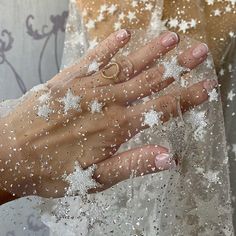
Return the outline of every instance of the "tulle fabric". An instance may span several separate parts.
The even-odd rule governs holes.
[[[135,178],[135,171],[130,179],[119,184],[103,192],[89,195],[84,199],[77,197],[70,197],[54,200],[44,200],[40,207],[43,221],[50,229],[51,236],[64,235],[70,236],[81,235],[92,235],[96,236],[103,235],[159,235],[163,236],[178,235],[233,235],[231,202],[227,152],[221,100],[208,102],[185,114],[179,113],[180,117],[172,120],[160,127],[143,131],[121,146],[119,152],[145,144],[157,144],[169,147],[173,155],[177,156],[182,164],[177,168],[163,172]],[[91,46],[91,42],[88,38],[81,14],[77,9],[75,0],[70,1],[70,14],[68,20],[64,53],[61,69],[65,68],[73,64],[78,63],[81,58]],[[164,28],[161,20],[163,3],[159,0],[152,13],[151,23],[147,30],[134,31],[134,40],[132,46],[122,52],[126,54],[128,50],[134,50],[142,44],[160,33]],[[209,56],[208,60],[190,73],[191,77],[187,86],[203,79],[217,79],[214,69],[212,58]],[[0,109],[2,117],[20,103],[21,99],[13,101],[7,101],[1,104]],[[176,82],[166,90],[143,100],[150,99],[172,91],[183,86],[183,83]],[[176,55],[178,51],[190,44],[193,40],[187,38],[172,54]]]
[[[80,197],[46,201],[41,207],[42,211],[42,218],[45,224],[49,226],[52,235],[152,235],[233,235],[231,202],[230,201],[230,190],[227,153],[221,100],[208,102],[183,115],[180,111],[179,118],[173,119],[161,127],[145,130],[134,137],[120,148],[119,152],[145,144],[155,144],[164,145],[170,148],[172,153],[180,158],[180,167],[163,172],[141,177],[135,178],[135,171],[131,178],[101,193],[92,194],[87,197],[86,201]],[[78,62],[90,46],[90,42],[88,38],[81,14],[77,9],[75,1],[71,0],[70,5],[70,15],[68,21],[62,69]],[[136,49],[140,44],[157,35],[164,29],[161,21],[162,11],[162,2],[158,1],[153,12],[151,23],[148,30],[134,32],[134,39],[132,50]],[[217,79],[214,68],[212,59],[209,55],[208,60],[196,69],[192,71],[189,85],[204,79]],[[152,96],[157,97],[181,86],[177,81],[165,91]],[[180,45],[174,54],[194,41],[186,37],[185,42]],[[202,126],[202,122],[208,123]],[[149,97],[144,100],[152,99]]]

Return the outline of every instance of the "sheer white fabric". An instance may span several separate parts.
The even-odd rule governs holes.
[[[221,100],[208,102],[184,115],[180,114],[180,118],[172,120],[161,127],[154,129],[148,129],[138,135],[122,146],[118,152],[144,144],[162,144],[170,147],[173,155],[177,155],[181,160],[180,168],[164,172],[127,180],[110,189],[98,194],[89,195],[85,201],[78,197],[74,198],[67,198],[51,201],[46,201],[41,205],[43,222],[50,227],[51,235],[164,235],[233,235],[232,216],[230,201],[228,163]],[[70,9],[62,68],[77,63],[89,47],[91,43],[87,39],[86,32],[81,15],[77,10],[75,0],[70,2]],[[162,9],[162,4],[160,0],[153,12],[151,24],[147,31],[135,32],[136,36],[133,45],[133,50],[143,42],[160,33],[163,28],[161,21]],[[217,79],[213,66],[212,58],[210,56],[207,61],[191,72],[191,79],[190,84],[205,79]],[[170,92],[181,85],[177,82],[162,93]],[[192,39],[186,39],[186,42],[180,45],[177,51],[191,43]],[[154,96],[160,96],[160,92]],[[76,29],[71,32],[71,28]]]
[[[181,158],[181,164],[179,168],[164,172],[137,178],[132,178],[110,189],[98,194],[89,195],[86,200],[79,198],[66,198],[58,200],[47,200],[41,205],[43,222],[50,227],[51,235],[164,235],[233,235],[229,188],[228,158],[227,157],[221,101],[213,101],[204,104],[185,115],[180,114],[180,118],[171,121],[159,128],[146,130],[135,137],[121,147],[119,152],[144,144],[162,144],[170,147],[173,154]],[[90,45],[87,39],[81,16],[78,12],[74,1],[70,2],[70,13],[67,29],[74,27],[75,31],[67,30],[64,55],[62,68],[78,62]],[[162,5],[157,5],[153,13],[152,24],[147,31],[136,32],[136,41],[133,45],[133,50],[142,42],[159,34],[162,29],[161,17]],[[217,79],[213,67],[212,59],[210,57],[207,62],[191,72],[192,77],[191,84],[203,79]],[[15,107],[21,100],[16,101],[8,101],[1,104],[1,117]],[[170,92],[180,86],[177,82],[163,93]],[[179,45],[179,50],[186,45]],[[187,42],[191,42],[190,38]]]

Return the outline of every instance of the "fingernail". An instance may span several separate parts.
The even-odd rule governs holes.
[[[130,32],[129,31],[125,29],[122,29],[118,31],[116,35],[116,39],[119,41],[122,41],[126,39],[130,36]]]
[[[207,92],[211,92],[216,86],[217,88],[218,83],[217,80],[206,80],[203,84],[203,86],[206,90]]]
[[[199,59],[202,57],[206,56],[209,50],[207,45],[204,43],[199,44],[193,51],[192,54],[194,58]]]
[[[158,154],[155,159],[155,164],[158,170],[165,170],[176,167],[176,163],[175,162],[170,156],[168,153],[160,153],[162,154]]]
[[[169,47],[174,45],[178,43],[179,41],[179,36],[174,32],[169,32],[162,38],[161,42],[164,47]]]

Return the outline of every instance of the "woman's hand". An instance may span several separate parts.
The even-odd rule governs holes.
[[[134,171],[136,175],[142,175],[168,169],[175,164],[166,148],[153,145],[144,146],[119,154],[114,155],[120,146],[149,125],[165,122],[172,116],[178,116],[178,99],[183,112],[207,100],[208,96],[208,91],[216,85],[214,81],[203,81],[183,90],[154,99],[147,102],[134,105],[133,102],[165,88],[175,80],[170,77],[163,79],[165,71],[163,65],[157,65],[153,62],[174,48],[179,42],[178,36],[171,32],[166,32],[138,50],[125,57],[117,57],[116,63],[106,66],[114,55],[129,41],[131,35],[128,31],[122,30],[112,34],[95,49],[91,51],[76,65],[61,72],[46,84],[44,88],[36,92],[31,92],[19,106],[5,118],[1,120],[1,138],[0,185],[6,190],[19,196],[35,194],[46,197],[59,197],[64,195],[68,186],[65,177],[73,173],[77,162],[84,170],[96,164],[93,178],[101,185],[92,191],[105,189],[129,177]],[[205,60],[207,56],[207,47],[203,44],[199,44],[188,49],[178,56],[179,65],[192,69]],[[148,122],[148,114],[154,121]],[[115,75],[113,79],[105,78]]]

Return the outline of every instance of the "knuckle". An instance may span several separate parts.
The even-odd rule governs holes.
[[[121,68],[121,72],[124,76],[126,79],[132,76],[134,72],[133,63],[132,64],[131,60],[124,56],[117,58],[116,60],[119,64]]]

